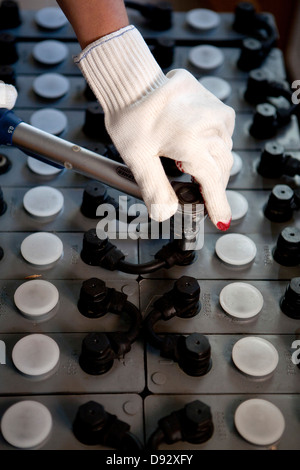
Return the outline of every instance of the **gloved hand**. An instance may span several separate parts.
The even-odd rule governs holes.
[[[5,84],[4,82],[0,81],[0,108],[12,109],[14,106],[17,99],[18,94],[16,88],[12,85]]]
[[[125,163],[129,166],[139,187],[151,218],[160,221],[168,219],[176,212],[178,205],[177,198],[169,182],[159,158],[161,156],[175,160],[179,169],[191,175],[199,184],[208,213],[213,223],[221,230],[225,230],[230,226],[231,212],[225,193],[233,160],[231,152],[235,117],[234,110],[221,102],[201,85],[188,71],[182,69],[174,70],[165,75],[155,60],[151,52],[141,35],[135,27],[131,25],[103,37],[88,46],[74,59],[104,110],[107,131]]]

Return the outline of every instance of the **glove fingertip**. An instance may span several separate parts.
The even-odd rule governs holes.
[[[218,230],[225,231],[229,229],[231,223],[232,217],[231,208],[228,202],[225,191],[219,192],[216,190],[213,194],[211,193],[208,198],[208,195],[204,193],[206,192],[202,192],[203,197],[208,214],[212,222]]]
[[[229,229],[231,222],[232,218],[230,218],[229,222],[224,222],[218,221],[216,225],[219,230],[223,231],[227,231]]]

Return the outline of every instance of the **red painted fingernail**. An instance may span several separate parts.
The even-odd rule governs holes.
[[[231,218],[230,221],[227,223],[219,222],[216,224],[219,230],[224,231],[228,230],[228,227],[229,229],[231,222]]]

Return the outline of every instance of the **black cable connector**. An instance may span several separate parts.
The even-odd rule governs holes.
[[[95,332],[90,333],[83,339],[81,354],[79,358],[79,363],[82,369],[89,374],[94,375],[100,375],[106,373],[113,366],[114,360],[125,356],[131,349],[131,345],[137,338],[140,332],[142,321],[142,317],[138,308],[127,300],[127,295],[112,288],[107,288],[104,281],[97,278],[92,278],[83,282],[78,303],[78,309],[84,315],[90,318],[100,318],[109,312],[121,316],[125,315],[129,316],[131,324],[127,332],[122,332],[118,331],[109,333]]]
[[[233,29],[240,33],[250,36],[242,41],[241,53],[237,63],[239,68],[244,71],[249,71],[260,67],[276,43],[278,36],[276,29],[269,17],[262,13],[257,13],[254,6],[250,3],[246,2],[242,2],[237,5],[235,12],[235,16],[233,25]]]
[[[247,82],[247,87],[244,96],[245,100],[252,104],[256,105],[260,103],[266,102],[269,97],[282,97],[286,99],[290,104],[293,92],[287,81],[283,80],[279,80],[271,79],[267,71],[263,69],[255,69],[250,71]]]
[[[76,438],[85,445],[101,445],[125,452],[143,451],[143,446],[139,439],[130,432],[130,425],[118,419],[116,415],[113,415],[107,412],[102,405],[94,401],[89,401],[79,407],[73,423],[73,432]]]
[[[214,430],[211,411],[209,406],[198,400],[189,403],[183,408],[173,412],[169,415],[160,419],[158,423],[158,427],[150,437],[147,443],[147,450],[150,451],[158,450],[159,446],[164,443],[171,445],[180,441],[187,442],[193,444],[202,444],[212,437]]]
[[[118,214],[119,208],[119,204],[115,199],[108,195],[106,186],[98,181],[90,180],[86,186],[83,192],[82,202],[80,208],[81,213],[86,217],[93,219],[99,219],[106,214],[97,215],[97,210],[100,205],[104,204],[113,206]]]
[[[148,26],[153,29],[161,31],[170,29],[172,27],[173,19],[173,7],[171,3],[167,1],[161,1],[154,4],[148,3],[141,3],[133,1],[125,1],[125,7],[133,9],[139,12],[147,21]]]
[[[121,252],[118,248],[109,241],[108,237],[99,238],[96,229],[91,229],[84,234],[83,245],[81,256],[82,260],[87,264],[102,267],[111,271],[118,270],[125,273],[142,275],[156,271],[163,268],[168,269],[176,265],[184,266],[193,263],[195,259],[195,251],[183,251],[180,247],[180,240],[176,240],[169,243],[159,250],[155,256],[156,261],[152,261],[142,264],[135,264],[125,261],[125,254]]]
[[[81,257],[84,262],[89,265],[96,266],[100,266],[104,268],[112,271],[118,269],[119,262],[125,258],[125,254],[124,254],[113,245],[109,240],[107,236],[104,232],[100,235],[103,235],[103,238],[99,238],[96,229],[93,228],[84,233],[83,244],[81,253]]]
[[[293,177],[300,175],[300,160],[292,155],[285,153],[284,147],[277,142],[268,142],[265,146],[261,154],[260,160],[257,169],[258,172],[262,177],[276,179],[282,176],[286,176]]]
[[[273,138],[280,129],[288,125],[291,121],[293,114],[296,112],[298,105],[294,105],[296,104],[285,106],[275,105],[268,102],[257,104],[253,118],[253,120],[249,130],[251,136],[257,139],[262,139],[264,140]]]
[[[203,335],[199,333],[194,333],[187,336],[170,334],[164,335],[157,334],[154,330],[155,324],[160,320],[167,321],[175,316],[182,318],[190,318],[198,314],[201,308],[200,300],[200,286],[195,278],[184,276],[175,282],[173,289],[165,294],[153,304],[153,309],[144,321],[144,327],[147,341],[154,347],[160,350],[160,356],[174,360],[185,373],[191,376],[201,376],[206,374],[211,368],[211,349],[208,339]]]

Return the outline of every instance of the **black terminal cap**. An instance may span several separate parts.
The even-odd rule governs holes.
[[[3,196],[3,192],[0,186],[0,216],[4,214],[7,208],[7,205],[5,201]]]
[[[0,65],[0,80],[7,84],[16,85],[16,78],[15,71],[12,66],[8,65]]]
[[[107,413],[102,405],[93,401],[89,401],[79,407],[73,425],[73,431],[77,439],[81,442],[87,445],[95,445],[100,444],[101,440],[101,432],[107,421]]]
[[[162,69],[165,69],[171,67],[173,63],[174,59],[175,44],[175,40],[174,40],[170,38],[157,38],[154,46],[152,49],[152,53],[158,63]]]
[[[233,29],[239,33],[248,34],[252,30],[256,12],[253,4],[249,2],[241,2],[237,4],[235,9],[235,13],[233,25]]]
[[[287,227],[282,230],[278,238],[277,244],[274,250],[273,256],[276,262],[284,266],[297,266],[300,262],[300,230],[295,227]]]
[[[200,294],[200,286],[198,282],[195,278],[188,276],[183,276],[174,282],[174,292],[176,296],[178,296],[186,301],[192,301],[199,300]]]
[[[271,221],[280,223],[289,221],[292,218],[293,214],[294,190],[287,185],[276,185],[272,190],[267,203],[264,209],[264,213],[267,218]]]
[[[251,70],[256,69],[260,67],[265,57],[262,43],[258,39],[252,38],[247,38],[242,41],[241,53],[237,62],[238,68],[243,71],[248,72]]]
[[[300,277],[296,277],[291,280],[286,289],[285,293],[280,302],[280,306],[283,313],[292,318],[300,319]]]
[[[277,112],[276,107],[268,103],[261,103],[256,106],[256,110],[253,117],[253,121],[250,127],[249,131],[252,137],[259,139],[268,139],[272,138],[276,134],[278,127],[277,116]]]
[[[79,358],[79,363],[81,368],[87,373],[91,375],[101,375],[107,372],[113,366],[114,358],[114,353],[111,346],[108,336],[104,333],[99,333],[91,332],[83,339],[82,346],[81,354]]]
[[[96,216],[98,206],[106,202],[107,200],[107,191],[106,186],[99,182],[95,180],[90,180],[86,186],[83,193],[82,203],[80,209],[83,215],[90,218],[96,218],[97,214]]]
[[[105,117],[103,109],[97,102],[92,102],[94,103],[89,104],[85,112],[85,121],[82,129],[86,136],[91,138],[95,138],[101,141],[102,140],[105,142],[110,141],[110,138],[107,132],[105,125]]]
[[[85,90],[84,89],[84,94],[85,98],[89,101],[97,101],[97,99],[94,93],[90,87],[88,83],[86,83]]]
[[[118,419],[117,416],[105,411],[104,407],[100,404],[94,401],[89,401],[79,407],[73,424],[73,431],[76,438],[81,442],[87,445],[103,445],[106,447],[122,450],[132,451],[141,450],[142,448],[141,444],[136,437],[130,433],[130,425],[127,423]]]
[[[107,313],[106,305],[104,305],[108,290],[104,281],[100,279],[96,278],[90,278],[82,283],[80,294],[77,306],[79,311],[85,316],[91,318],[99,318]]]
[[[4,174],[9,171],[12,165],[11,162],[7,156],[3,154],[0,154],[0,175],[3,174]]]
[[[300,209],[300,188],[296,188],[294,191],[294,207],[297,211],[298,210]]]
[[[261,69],[254,69],[249,72],[247,83],[247,88],[245,92],[244,97],[246,101],[252,104],[258,104],[263,102],[266,100],[268,88],[269,79],[268,75],[265,70]]]
[[[257,168],[258,173],[262,176],[266,178],[278,178],[283,175],[283,171],[285,158],[284,151],[284,147],[280,144],[274,141],[275,142],[270,142],[266,143],[261,156],[260,161]]]
[[[2,32],[1,34],[0,32],[0,65],[10,65],[15,63],[18,59],[18,55],[16,43],[16,37],[11,34]]]
[[[12,0],[4,0],[1,2],[0,9],[0,28],[2,29],[6,29],[15,28],[21,25],[22,21],[21,20],[20,12],[18,3]]]
[[[99,260],[102,260],[103,255],[106,251],[109,244],[109,240],[105,232],[102,232],[103,238],[99,238],[96,229],[92,228],[85,232],[83,238],[83,243],[82,247],[81,256],[82,260],[87,264],[92,265],[99,265]]]
[[[143,16],[147,19],[147,24],[151,29],[161,31],[169,30],[172,26],[173,20],[173,7],[171,2],[165,1],[161,1],[156,3],[148,3],[140,5],[140,11]]]
[[[190,403],[185,406],[186,425],[184,435],[184,439],[193,444],[198,444],[207,441],[212,435],[214,429],[212,419],[212,415],[210,407],[204,403],[198,400]]]
[[[0,261],[1,261],[4,255],[4,252],[1,246],[0,249]]]
[[[193,333],[188,336],[180,336],[178,343],[178,363],[179,365],[185,373],[191,376],[201,376],[206,374],[210,370],[211,366],[211,347],[207,337],[199,333]]]

